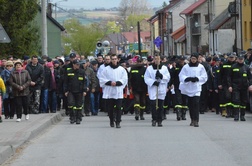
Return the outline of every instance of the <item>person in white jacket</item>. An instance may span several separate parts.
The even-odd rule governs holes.
[[[198,55],[199,54],[195,53],[190,56],[190,61],[188,64],[184,65],[180,73],[179,74],[179,78],[180,82],[179,89],[181,90],[181,94],[186,96],[184,102],[183,100],[183,105],[188,105],[191,121],[190,126],[199,127],[198,123],[199,121],[199,106],[200,96],[202,88],[201,87],[207,80],[207,74],[205,69],[203,65],[201,65],[198,61]]]
[[[162,120],[164,100],[166,95],[168,83],[170,79],[170,74],[167,67],[164,65],[160,64],[160,56],[155,54],[154,58],[154,62],[152,65],[148,66],[144,75],[144,80],[147,85],[150,102],[150,107],[152,111],[152,126],[156,126],[157,122],[159,127],[162,127]],[[156,103],[157,99],[158,101],[157,105]]]
[[[100,85],[103,89],[103,94],[102,98],[106,100],[106,109],[108,112],[110,120],[110,126],[114,128],[114,118],[116,122],[116,128],[121,128],[120,124],[121,120],[121,118],[122,110],[121,110],[123,98],[123,90],[126,85],[128,81],[128,76],[126,71],[123,67],[118,65],[118,59],[117,55],[112,55],[111,58],[111,64],[106,67],[105,67],[101,73],[100,78],[99,76]],[[115,112],[115,118],[114,115],[114,110]]]

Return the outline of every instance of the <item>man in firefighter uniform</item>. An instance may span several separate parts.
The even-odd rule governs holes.
[[[154,59],[154,63],[150,66],[148,66],[144,75],[144,80],[147,85],[150,102],[150,107],[152,111],[152,127],[156,126],[156,123],[158,123],[158,127],[162,127],[162,120],[164,100],[166,95],[167,89],[167,85],[170,80],[170,74],[167,67],[163,65],[160,64],[160,57],[159,55],[155,55]]]
[[[83,69],[79,69],[82,62],[76,59],[72,61],[72,63],[73,67],[68,69],[66,72],[66,75],[64,81],[64,92],[68,102],[68,107],[70,114],[70,123],[72,124],[76,122],[76,124],[80,124],[82,117],[82,112],[81,114],[82,109],[83,97],[84,96],[86,95],[87,87],[87,82],[85,74],[85,72]]]
[[[232,71],[231,73],[228,77],[228,89],[231,94],[232,92],[232,103],[234,111],[234,120],[237,121],[239,120],[239,112],[240,114],[240,119],[241,121],[245,121],[245,115],[247,100],[248,96],[247,95],[247,91],[249,87],[251,90],[252,84],[252,79],[249,67],[244,63],[244,57],[243,55],[239,55],[237,59],[237,63],[233,64],[231,70]]]
[[[145,108],[146,99],[147,87],[144,81],[144,74],[146,70],[146,67],[142,64],[143,60],[139,55],[137,58],[137,64],[134,66],[132,66],[129,76],[129,87],[132,92],[133,92],[134,98],[134,103],[135,119],[138,120],[139,120],[139,113],[140,115],[140,120],[144,120],[144,116],[143,116]]]
[[[186,97],[184,96],[186,95],[182,95],[180,90],[179,87],[180,82],[179,79],[179,74],[181,70],[185,64],[185,57],[183,56],[179,56],[178,59],[178,63],[177,61],[176,66],[174,71],[172,75],[172,83],[174,86],[175,95],[175,99],[174,108],[177,115],[177,119],[178,121],[182,119],[182,120],[186,120],[186,110],[188,109],[187,105],[183,105],[182,98]]]
[[[226,116],[226,118],[229,118],[233,116],[232,104],[231,100],[232,100],[231,96],[231,92],[228,89],[228,84],[227,86],[228,81],[227,79],[230,74],[232,69],[231,68],[232,66],[235,62],[236,55],[237,54],[233,53],[228,56],[228,61],[224,63],[220,67],[220,71],[218,75],[218,90],[220,102],[220,109],[222,116]]]

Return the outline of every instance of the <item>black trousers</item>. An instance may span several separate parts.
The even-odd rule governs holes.
[[[190,97],[188,95],[188,104],[190,116],[191,120],[194,120],[198,122],[199,120],[199,111],[200,101],[199,103],[200,99],[200,96],[196,96]]]
[[[162,122],[162,117],[164,109],[163,110],[164,100],[158,99],[158,109],[156,106],[156,100],[150,100],[150,105],[152,112],[152,119],[153,121]]]
[[[4,99],[3,101],[4,113],[6,117],[14,117],[15,112],[15,108],[16,104],[15,103],[15,99],[13,98],[9,98],[11,97]]]
[[[21,120],[22,116],[22,110],[23,108],[23,112],[26,116],[28,113],[29,97],[30,96],[18,96],[16,97],[15,98],[16,106],[16,110],[17,118],[20,118]]]
[[[122,103],[123,99],[105,99],[106,101],[106,110],[108,111],[110,122],[113,122],[115,120],[117,122],[121,122],[122,108]]]

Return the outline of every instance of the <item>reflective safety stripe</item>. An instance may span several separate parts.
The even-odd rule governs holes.
[[[68,76],[74,76],[74,73],[68,73]]]
[[[131,73],[138,73],[140,71],[136,70],[132,70]]]
[[[144,78],[144,75],[141,75],[142,78]]]
[[[182,108],[187,109],[188,109],[188,106],[182,106]]]
[[[73,68],[67,68],[67,70],[71,70]]]
[[[246,106],[240,106],[240,108],[245,109],[246,109]]]
[[[247,77],[247,74],[245,73],[244,72],[243,77]]]
[[[76,110],[80,110],[84,107],[74,107],[72,108]]]
[[[166,107],[164,104],[163,108],[168,108],[168,104]]]
[[[68,106],[68,108],[73,108],[73,106]]]
[[[140,109],[145,109],[147,107],[143,106],[140,106]]]
[[[237,68],[235,69],[232,70],[234,71],[239,71],[239,69]]]
[[[175,108],[183,108],[183,106],[181,105],[175,105]]]
[[[223,68],[231,68],[231,65],[223,65]]]
[[[221,108],[226,107],[226,104],[219,104],[219,105]]]
[[[175,68],[175,70],[179,70],[181,68]]]
[[[221,71],[219,70],[215,71],[218,73]]]
[[[78,80],[83,80],[85,78],[81,77],[78,77]]]
[[[235,108],[239,108],[241,106],[239,105],[232,104],[233,107]]]
[[[140,104],[134,104],[134,107],[139,107],[140,109]]]

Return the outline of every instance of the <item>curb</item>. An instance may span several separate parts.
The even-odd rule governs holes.
[[[61,111],[50,118],[46,120],[37,127],[32,130],[26,134],[25,135],[23,140],[19,140],[19,142],[13,143],[9,145],[5,146],[0,146],[1,147],[0,152],[0,165],[7,161],[10,157],[14,155],[18,149],[19,148],[20,148],[26,143],[31,140],[35,138],[41,133],[47,129],[51,126],[55,124],[56,124],[61,121],[64,115]]]

